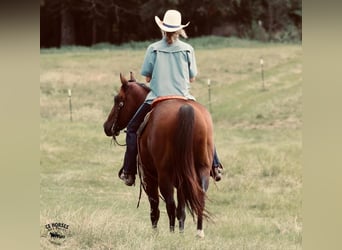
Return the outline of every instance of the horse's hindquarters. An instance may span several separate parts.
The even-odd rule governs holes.
[[[153,201],[158,193],[158,186],[165,200],[170,221],[170,229],[174,224],[175,214],[173,192],[175,186],[177,190],[178,205],[177,210],[177,217],[183,221],[185,217],[178,211],[183,211],[186,203],[192,215],[198,216],[198,230],[202,230],[202,217],[205,211],[204,207],[205,191],[208,187],[210,171],[213,157],[212,126],[210,116],[208,112],[203,112],[203,108],[195,102],[187,102],[179,100],[168,100],[160,103],[156,106],[150,116],[150,119],[138,141],[139,153],[143,175],[143,179],[152,209]]]

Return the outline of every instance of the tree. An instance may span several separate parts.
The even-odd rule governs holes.
[[[228,36],[233,35],[245,38],[265,40],[266,36],[278,41],[301,39],[302,4],[300,0],[176,0],[41,0],[41,46],[80,45],[90,45],[101,42],[108,42],[117,44],[129,41],[145,40],[160,37],[160,32],[154,21],[154,16],[162,17],[167,9],[178,9],[182,14],[183,23],[190,21],[191,25],[185,30],[191,37],[215,34]]]
[[[61,14],[61,45],[71,45],[75,44],[75,32],[73,16],[72,17],[71,9],[67,5],[62,3]]]
[[[75,42],[75,30],[73,14],[73,2],[78,2],[74,0],[46,0],[43,2],[46,7],[48,13],[51,14],[51,18],[61,19],[60,20],[60,45],[73,45]]]

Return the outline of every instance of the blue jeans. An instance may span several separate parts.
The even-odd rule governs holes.
[[[147,103],[143,103],[139,108],[133,117],[130,121],[127,126],[126,143],[127,145],[125,154],[124,161],[123,169],[125,173],[133,175],[137,174],[137,152],[138,154],[137,145],[137,136],[136,132],[143,121],[146,115],[151,109],[151,105]],[[218,167],[220,163],[217,155],[216,148],[214,148],[214,154],[212,167]]]
[[[216,147],[214,147],[214,151],[213,162],[212,167],[215,168],[219,167],[220,163],[216,150]]]
[[[151,109],[151,105],[146,103],[143,103],[139,108],[133,117],[128,124],[127,127],[126,142],[127,146],[124,159],[124,163],[123,168],[125,173],[129,174],[134,175],[137,173],[137,150],[137,135],[136,133],[139,127],[143,121],[146,115]]]

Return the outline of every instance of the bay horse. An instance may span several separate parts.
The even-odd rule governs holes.
[[[138,160],[140,179],[150,204],[150,217],[153,229],[157,227],[160,214],[159,205],[159,191],[166,204],[166,208],[169,219],[169,228],[172,233],[175,227],[175,218],[179,219],[179,231],[184,233],[184,224],[186,216],[185,207],[187,207],[193,218],[197,217],[197,237],[204,238],[203,225],[203,218],[210,218],[205,206],[206,192],[209,185],[210,172],[213,160],[214,145],[213,140],[213,126],[210,114],[205,107],[195,101],[181,99],[177,98],[164,100],[155,105],[150,113],[148,121],[143,131],[138,134],[138,144],[139,160]],[[104,124],[105,135],[115,138],[124,129],[144,100],[150,90],[146,85],[137,83],[132,74],[129,81],[120,73],[121,87],[119,92],[114,98],[114,104]],[[174,198],[175,188],[177,192],[177,208]]]

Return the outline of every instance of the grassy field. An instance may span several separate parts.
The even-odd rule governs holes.
[[[185,234],[169,233],[165,204],[161,202],[161,215],[158,232],[152,232],[149,216],[149,206],[145,193],[142,197],[140,207],[136,209],[139,193],[139,186],[127,187],[118,179],[117,174],[123,160],[124,148],[117,146],[104,134],[102,126],[113,103],[113,96],[119,87],[119,72],[129,75],[129,71],[135,72],[138,80],[143,81],[139,73],[147,43],[128,45],[122,47],[99,45],[93,48],[71,48],[42,50],[40,68],[40,174],[40,243],[41,249],[234,249],[302,249],[302,219],[301,211],[302,177],[301,168],[302,146],[302,50],[301,45],[267,44],[231,39],[202,38],[188,41],[195,47],[199,74],[192,86],[192,94],[209,108],[207,81],[211,80],[211,107],[215,130],[215,142],[218,153],[225,168],[225,174],[221,182],[215,183],[211,180],[208,195],[207,209],[214,215],[212,221],[206,221],[204,227],[206,238],[199,240],[195,238],[196,226],[189,213],[186,222]],[[58,245],[51,243],[45,224],[61,222],[69,225],[65,240]],[[264,62],[265,91],[262,85],[259,60],[261,56]],[[73,121],[70,122],[68,89],[72,90]],[[120,135],[119,141],[124,142],[124,135]]]

